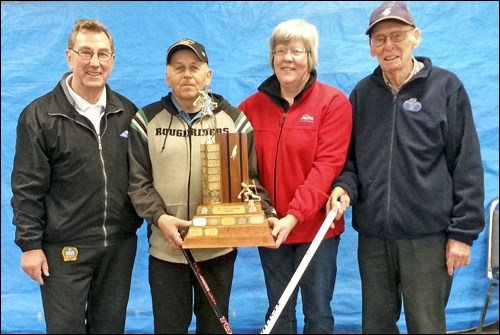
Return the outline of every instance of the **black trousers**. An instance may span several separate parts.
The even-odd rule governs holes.
[[[49,276],[44,278],[45,283],[41,286],[41,290],[47,333],[74,334],[113,334],[124,333],[126,313],[130,290],[132,272],[137,249],[137,235],[114,245],[105,247],[83,247],[76,245],[69,245],[78,249],[77,261],[64,262],[62,254],[62,246],[44,246],[43,250],[48,261],[49,269]]]
[[[188,264],[173,263],[160,260],[150,255],[149,260],[149,280],[152,297],[154,324],[154,330],[156,334],[187,334],[192,318],[193,310],[196,317],[196,334],[226,334],[202,288],[197,281],[196,277]],[[225,255],[206,261],[198,262],[201,272],[214,296],[221,313],[228,319],[229,302],[235,262],[237,254],[237,248],[235,250]]]
[[[400,334],[397,324],[403,306],[407,330],[408,334],[446,334],[446,324],[445,311],[452,285],[452,277],[448,275],[446,264],[446,238],[444,234],[415,239],[405,239],[391,240],[372,238],[359,235],[358,242],[358,258],[362,287],[362,333],[367,334]]]

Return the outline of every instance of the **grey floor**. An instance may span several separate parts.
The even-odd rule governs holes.
[[[499,334],[499,322],[497,321],[498,322],[492,324],[483,326],[481,334]],[[453,334],[479,334],[477,331],[477,329],[473,329],[471,330],[459,332],[453,332]]]

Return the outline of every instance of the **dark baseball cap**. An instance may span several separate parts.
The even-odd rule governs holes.
[[[167,64],[169,63],[171,58],[174,53],[182,49],[188,49],[193,51],[201,61],[208,63],[208,58],[205,49],[203,45],[191,39],[185,38],[176,42],[169,47],[167,53]]]
[[[408,7],[404,1],[386,1],[376,8],[372,13],[370,17],[369,26],[365,33],[369,36],[373,27],[377,24],[385,20],[397,20],[412,26],[415,27],[415,23],[412,15]]]

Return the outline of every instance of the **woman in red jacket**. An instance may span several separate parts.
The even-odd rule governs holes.
[[[274,222],[273,233],[276,239],[276,248],[258,248],[263,268],[269,303],[266,320],[271,313],[326,216],[325,207],[333,180],[340,174],[344,165],[349,144],[352,125],[351,105],[346,96],[337,89],[318,81],[315,68],[318,62],[318,33],[315,26],[301,19],[284,21],[275,28],[270,39],[270,62],[274,73],[259,86],[258,91],[242,102],[238,108],[244,111],[254,128],[259,177],[272,199],[273,206],[277,211],[279,221]],[[299,283],[305,318],[304,333],[332,333],[334,322],[331,305],[336,275],[336,257],[341,234],[344,230],[344,221],[341,217],[327,233]],[[297,323],[295,309],[298,292],[294,292],[273,329],[273,333],[297,333]]]

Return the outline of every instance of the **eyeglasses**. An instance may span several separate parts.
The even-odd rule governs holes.
[[[293,57],[297,57],[309,52],[307,49],[303,48],[294,48],[288,49],[282,48],[278,48],[273,50],[273,55],[277,57],[284,57],[289,51]]]
[[[391,42],[396,43],[401,42],[406,39],[406,34],[409,32],[414,30],[415,28],[404,31],[397,31],[387,34],[380,34],[370,38],[370,42],[372,46],[378,47],[383,46],[386,42],[388,37],[389,39],[390,37]]]
[[[73,49],[70,49],[74,52],[83,60],[89,61],[93,58],[94,54],[96,54],[99,61],[106,62],[107,62],[111,59],[112,55],[112,53],[104,51],[101,51],[96,53],[89,51],[86,50],[82,51],[77,51]]]

